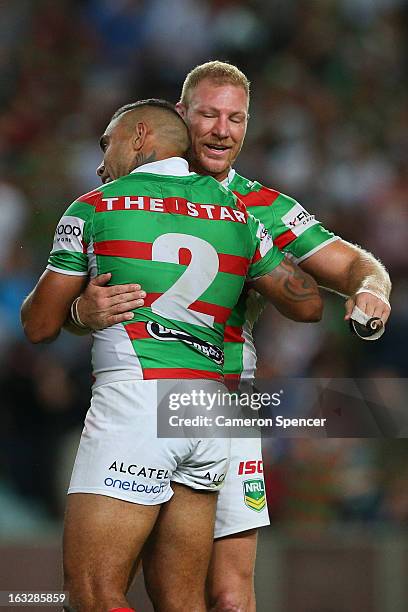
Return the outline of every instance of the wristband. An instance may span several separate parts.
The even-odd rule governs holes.
[[[79,316],[78,309],[78,303],[80,299],[79,295],[72,303],[71,305],[70,312],[71,319],[74,324],[79,327],[83,329],[89,329],[87,325],[84,324],[81,320]]]
[[[369,289],[367,289],[361,288],[363,289],[359,289],[354,295],[357,295],[364,292],[364,293],[368,293],[378,298],[379,299],[389,307],[390,307],[390,304],[387,298],[384,296]]]

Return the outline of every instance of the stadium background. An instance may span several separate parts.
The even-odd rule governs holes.
[[[19,305],[44,268],[56,222],[68,203],[97,184],[95,169],[101,158],[97,142],[113,109],[134,99],[155,96],[177,101],[184,74],[199,62],[217,58],[235,62],[252,80],[251,118],[246,143],[236,166],[240,171],[296,198],[330,229],[376,253],[391,271],[394,286],[392,318],[382,341],[374,345],[352,339],[343,322],[342,301],[328,296],[322,324],[301,326],[287,322],[269,307],[256,331],[261,376],[348,377],[406,377],[408,329],[406,268],[408,257],[408,93],[407,89],[408,9],[405,0],[213,0],[76,0],[0,1],[0,387],[1,407],[0,450],[0,589],[58,588],[58,549],[66,483],[89,398],[89,341],[64,335],[53,345],[34,347],[24,340],[19,322]],[[261,534],[257,576],[259,611],[292,612],[402,612],[407,605],[408,446],[404,440],[368,439],[289,439],[268,442],[265,449],[272,527]]]

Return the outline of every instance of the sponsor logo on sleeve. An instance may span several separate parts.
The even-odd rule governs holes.
[[[243,485],[244,501],[245,505],[252,510],[259,512],[265,508],[266,504],[265,485],[263,479],[252,479],[243,481]]]
[[[273,245],[273,240],[271,236],[268,232],[264,225],[261,223],[257,234],[260,239],[260,245],[259,250],[262,257],[263,257],[272,249]]]
[[[287,214],[282,217],[283,223],[297,236],[299,236],[305,231],[319,222],[315,218],[315,216],[309,213],[297,202],[290,210]]]
[[[61,218],[55,232],[52,253],[63,250],[74,252],[83,252],[83,230],[85,222],[84,220],[73,216],[65,216]]]

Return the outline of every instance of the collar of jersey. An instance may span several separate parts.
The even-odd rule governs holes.
[[[236,172],[232,167],[229,172],[227,177],[220,183],[223,187],[228,188],[235,176]]]
[[[162,160],[147,163],[134,169],[131,173],[148,173],[171,176],[188,176],[194,174],[189,171],[188,162],[184,158],[178,157],[173,157]]]

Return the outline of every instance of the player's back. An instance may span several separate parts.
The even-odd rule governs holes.
[[[111,284],[139,282],[147,293],[144,307],[135,310],[133,321],[95,332],[93,351],[94,372],[100,382],[126,378],[221,378],[223,374],[223,336],[225,323],[240,294],[247,274],[262,274],[265,266],[271,269],[272,254],[263,259],[258,248],[261,236],[260,227],[231,194],[211,178],[193,174],[185,176],[167,176],[145,173],[139,168],[137,172],[112,182],[81,198],[73,206],[92,206],[92,220],[88,214],[83,234],[92,274],[112,272]],[[66,214],[74,214],[70,207]]]

